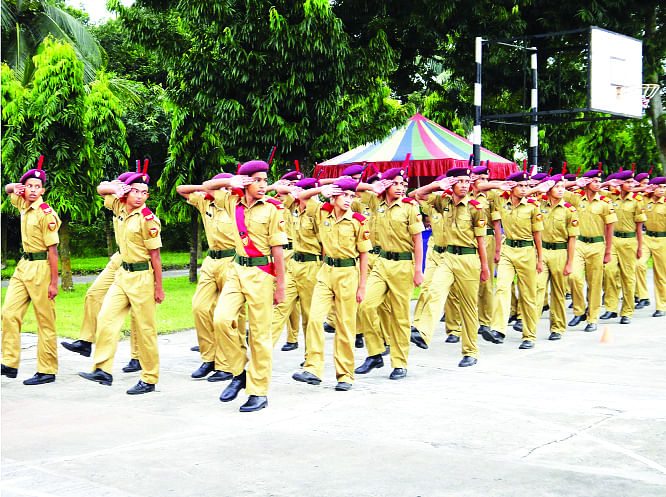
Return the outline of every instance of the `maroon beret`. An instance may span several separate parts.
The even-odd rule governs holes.
[[[118,181],[124,182],[130,175],[136,174],[135,172],[129,171],[130,172],[125,172],[119,175],[116,179]]]
[[[142,183],[149,184],[150,178],[147,174],[139,173],[131,173],[124,181],[125,185],[130,185],[134,183]]]
[[[338,178],[333,184],[343,190],[347,190],[356,191],[359,181],[349,178]]]
[[[618,173],[612,173],[608,175],[606,179],[608,181],[616,179],[618,179],[617,176]]]
[[[363,172],[364,166],[360,165],[352,165],[345,168],[342,173],[342,176],[352,176],[360,174]]]
[[[392,168],[388,170],[383,172],[381,178],[383,180],[392,180],[396,178],[397,176],[401,176],[404,178],[405,174],[405,170],[401,168]]]
[[[537,181],[541,181],[549,175],[546,173],[537,173],[533,175],[532,174],[531,179]]]
[[[648,178],[649,178],[649,173],[645,173],[645,172],[643,173],[639,173],[639,174],[635,176],[636,181],[640,182],[645,179]]]
[[[244,163],[238,170],[238,175],[245,175],[250,176],[255,173],[260,172],[267,172],[269,168],[268,164],[266,162],[259,160],[253,160]]]
[[[665,185],[666,183],[666,177],[656,177],[651,179],[649,184],[654,185]]]
[[[304,178],[304,174],[300,172],[296,171],[290,171],[282,176],[280,179],[283,180],[296,181],[300,180]]]
[[[375,183],[373,182],[378,181],[381,179],[379,174],[374,174],[367,179],[367,183],[370,184]]]
[[[224,172],[219,174],[218,174],[211,178],[211,180],[222,179],[230,178],[233,177],[233,174],[232,174]]]
[[[520,182],[529,180],[529,176],[527,172],[525,171],[518,171],[509,175],[504,179],[507,181]]]
[[[563,178],[568,181],[575,181],[577,178],[577,174],[574,173],[564,174]]]
[[[488,174],[488,167],[486,166],[478,166],[472,168],[472,173],[475,174],[479,175],[484,174]]]
[[[548,176],[544,177],[541,181],[541,182],[552,181],[556,183],[564,180],[564,176],[561,174],[554,174],[556,175]]]
[[[435,179],[435,181],[439,181],[445,178],[446,176],[446,174],[443,174],[439,176]]]
[[[633,171],[629,170],[625,170],[617,173],[615,173],[615,178],[613,179],[624,180],[628,180],[633,178]]]
[[[454,168],[450,169],[446,172],[446,176],[448,177],[452,177],[469,176],[471,173],[471,169],[468,167],[457,167],[459,168]]]
[[[602,170],[596,169],[592,169],[594,170],[585,171],[587,172],[583,173],[582,177],[587,178],[598,178],[602,179],[604,175]]]
[[[301,188],[305,189],[309,189],[314,188],[317,186],[317,179],[313,178],[303,178],[295,183],[294,185]]]

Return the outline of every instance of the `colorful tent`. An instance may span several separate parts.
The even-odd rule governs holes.
[[[410,154],[409,166],[410,186],[416,186],[415,178],[422,178],[421,184],[431,178],[437,177],[452,168],[466,166],[472,153],[473,146],[471,142],[419,114],[414,114],[404,126],[394,129],[384,140],[362,145],[315,166],[315,176],[321,173],[321,177],[338,177],[346,166],[353,164],[372,163],[377,170],[382,171],[404,164],[406,157]],[[489,164],[491,178],[502,178],[518,169],[517,164],[483,148],[481,148],[481,160],[484,165]]]

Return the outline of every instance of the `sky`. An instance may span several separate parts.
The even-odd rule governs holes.
[[[106,10],[106,0],[65,0],[66,4],[85,11],[90,15],[90,23],[97,24],[113,16]],[[127,6],[133,4],[135,0],[122,0],[122,3]]]

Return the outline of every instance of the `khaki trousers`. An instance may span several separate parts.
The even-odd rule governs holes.
[[[550,286],[550,331],[561,334],[565,333],[566,327],[566,304],[565,295],[567,288],[567,278],[563,274],[567,259],[568,252],[567,249],[554,250],[548,249],[543,249],[543,271],[537,276],[537,294],[536,301],[538,305],[542,304],[544,297],[548,292],[548,286]]]
[[[652,254],[653,264],[653,272],[656,310],[666,311],[666,237],[658,237],[644,236],[643,250],[645,250],[645,245],[647,245]]]
[[[647,270],[648,262],[652,254],[651,250],[646,242],[647,236],[644,234],[642,248],[642,257],[637,261],[636,274],[636,288],[635,292],[636,296],[639,300],[649,300],[649,292],[647,286]]]
[[[593,324],[598,322],[600,309],[604,269],[603,259],[605,251],[605,242],[587,243],[577,240],[575,248],[573,271],[569,276],[573,305],[574,315],[580,316],[586,313],[586,299],[583,290],[585,281],[587,284],[587,324]]]
[[[616,312],[619,305],[620,287],[622,291],[622,306],[620,312],[621,316],[632,317],[635,308],[634,297],[636,286],[636,273],[637,259],[636,255],[638,243],[637,238],[626,238],[614,237],[611,252],[611,260],[604,268],[605,307],[607,311]]]

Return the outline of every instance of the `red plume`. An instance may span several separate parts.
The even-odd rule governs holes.
[[[566,173],[567,167],[567,163],[566,161],[564,162],[563,163],[562,173],[560,174],[565,175]]]
[[[44,157],[44,155],[40,155],[39,159],[38,160],[38,164],[37,169],[39,170],[43,169],[42,168]]]
[[[602,163],[600,160],[598,170],[601,171],[602,169]]]
[[[525,158],[523,161],[523,171],[526,172],[527,170],[527,161]]]
[[[652,175],[651,174],[653,170],[653,166],[652,164],[648,173],[648,175]]]
[[[548,172],[548,176],[551,176],[551,173],[553,168],[551,167]]]
[[[635,163],[632,163],[632,172],[635,172]]]
[[[275,152],[275,151],[277,147],[275,146],[273,146],[269,157],[268,164],[270,166],[272,162]]]
[[[145,160],[144,158],[143,174],[146,174],[147,172],[147,171],[149,160],[147,157]]]
[[[296,171],[300,173],[299,165],[299,161],[298,160],[294,160],[295,164]]]
[[[320,170],[317,174],[315,178],[317,181],[323,172],[324,170],[324,169],[322,166]]]
[[[407,164],[406,168],[405,177],[408,178],[409,176],[409,162],[411,155],[411,153],[407,153],[405,161],[406,165]]]
[[[579,167],[576,174],[577,177],[580,175],[581,167]]]
[[[620,166],[619,171],[620,172],[622,172],[623,169],[622,166]]]
[[[239,170],[242,164],[240,162],[238,163],[237,164],[237,170],[236,175],[238,175]]]

